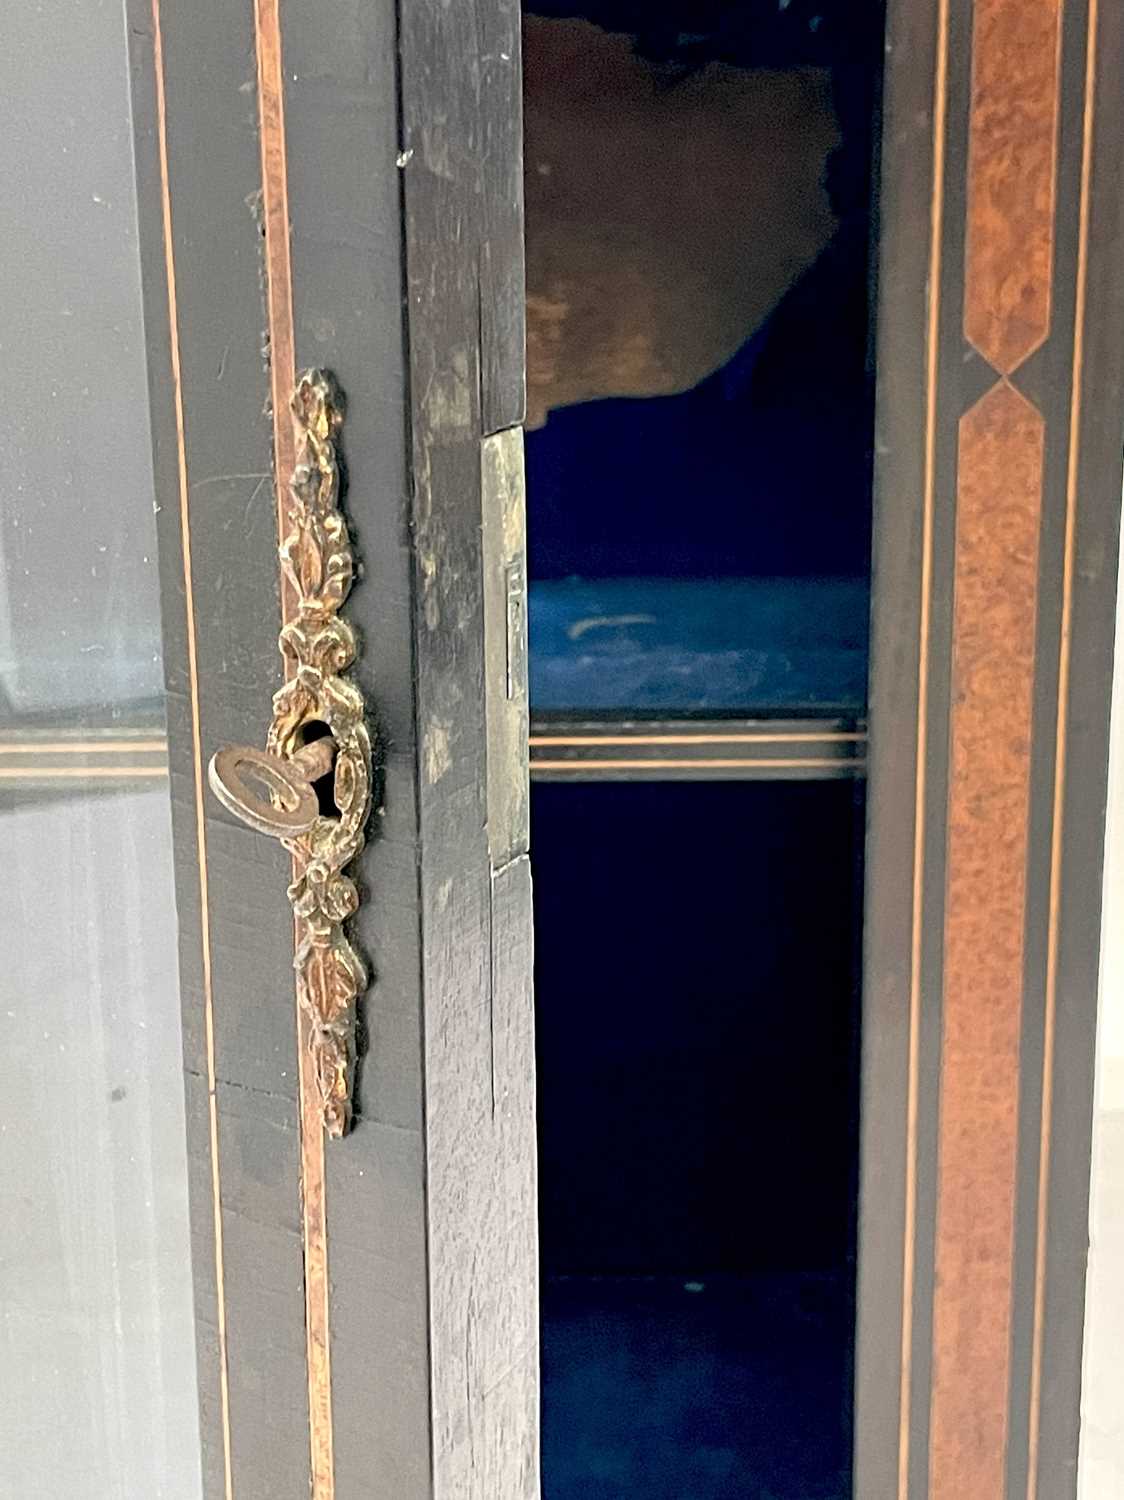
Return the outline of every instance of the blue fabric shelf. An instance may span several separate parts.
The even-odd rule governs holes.
[[[548,1278],[543,1287],[543,1500],[850,1500],[850,1291],[845,1276],[791,1274],[735,1278]]]
[[[816,714],[863,715],[866,701],[869,586],[866,580],[761,578],[685,580],[625,578],[592,581],[579,579],[531,582],[529,603],[531,708],[534,713],[714,713],[753,716]]]

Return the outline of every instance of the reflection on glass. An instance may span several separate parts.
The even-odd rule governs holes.
[[[158,587],[124,16],[120,0],[94,0],[77,8],[14,7],[0,61],[0,91],[9,105],[0,183],[9,212],[0,246],[0,283],[5,287],[0,448],[0,838],[6,876],[0,911],[0,1384],[0,1493],[50,1500],[197,1500],[201,1493],[169,798],[163,737]]]

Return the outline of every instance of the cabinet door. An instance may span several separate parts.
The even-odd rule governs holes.
[[[1124,286],[1120,266],[1121,10],[1111,5],[1035,0],[890,3],[882,178],[878,438],[872,667],[855,1493],[904,1500],[1071,1500],[1075,1493],[1104,814],[1124,404]]]
[[[509,1499],[537,1494],[537,1327],[522,515],[522,264],[518,9],[502,0],[469,7],[342,0],[207,0],[187,6],[127,0],[107,47],[131,96],[141,387],[106,451],[131,461],[150,426],[153,499],[133,516],[138,533],[155,527],[149,648],[162,637],[166,751],[160,713],[134,757],[153,751],[173,829],[191,1255],[200,1441],[189,1444],[198,1479],[131,1484],[109,1467],[119,1491],[227,1500],[476,1495]],[[152,873],[119,851],[112,879],[149,881]],[[132,598],[122,589],[113,639],[130,639]],[[122,744],[145,727],[112,702]],[[172,908],[152,915],[171,965]],[[172,1098],[180,1081],[169,1069],[149,1083]]]

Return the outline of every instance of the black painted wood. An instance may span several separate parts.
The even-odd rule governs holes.
[[[862,1143],[856,1396],[855,1494],[918,1496],[928,1494],[941,1086],[949,716],[953,699],[952,613],[959,421],[985,389],[977,359],[965,357],[963,319],[972,7],[948,9],[943,212],[932,215],[939,6],[890,2],[882,153],[878,437],[876,472],[863,1024]],[[1120,131],[1121,17],[1100,7],[1088,266],[1081,266],[1078,247],[1089,5],[1064,11],[1051,335],[1016,378],[1041,411],[1046,433],[1027,846],[1027,890],[1020,1058],[1005,1500],[1024,1500],[1036,1455],[1038,1495],[1073,1500],[1076,1484],[1104,818],[1124,401],[1124,295],[1121,284],[1122,202],[1112,146]],[[1071,436],[1079,442],[1068,701],[1062,705],[1065,755],[1060,886],[1054,893],[1052,869],[1069,451]],[[929,295],[940,295],[935,337],[931,615],[923,667],[921,620]],[[915,1195],[907,1196],[910,989],[916,914],[920,1000],[916,1041]],[[1050,908],[1057,894],[1057,1009],[1052,1076],[1045,1081]],[[917,777],[919,684],[927,673],[927,725],[920,803]],[[916,817],[926,832],[918,912],[912,908]],[[1079,280],[1087,268],[1083,358],[1074,356]],[[927,285],[933,227],[942,238],[940,281]],[[906,1238],[912,1243],[910,1303],[903,1308]],[[1037,1329],[1036,1284],[1044,1263],[1044,1321]],[[1039,1211],[1045,1202],[1045,1262],[1039,1260]],[[908,1462],[899,1476],[902,1435],[908,1439]],[[1039,1183],[1044,1150],[1050,1178]]]
[[[507,732],[526,713],[526,686],[509,699],[507,651],[485,652],[485,595],[506,573],[505,508],[521,519],[520,457],[515,439],[504,437],[499,465],[490,427],[519,420],[509,389],[523,365],[484,325],[479,269],[487,237],[484,154],[498,176],[519,135],[509,119],[512,89],[480,90],[482,36],[501,34],[506,6],[335,5],[328,25],[322,7],[284,0],[282,11],[297,364],[329,363],[348,396],[346,508],[364,570],[347,606],[366,643],[356,673],[374,705],[383,782],[382,809],[360,871],[368,894],[356,926],[375,977],[362,1009],[368,1045],[359,1076],[355,1131],[326,1155],[333,1415],[337,1500],[416,1500],[440,1494],[537,1497],[537,1334],[529,876],[526,855],[526,743]],[[490,721],[506,768],[493,830],[488,761]],[[516,276],[507,251],[497,251],[493,275]],[[509,396],[488,397],[489,369]]]
[[[1076,1488],[1088,1246],[1090,1167],[1101,930],[1106,778],[1112,676],[1124,666],[1114,658],[1124,425],[1124,203],[1118,160],[1119,141],[1124,130],[1124,98],[1118,85],[1124,63],[1124,11],[1100,5],[1094,83],[1096,98],[1089,213],[1089,276],[1084,355],[1084,395],[1077,430],[1081,458],[1078,472],[1069,718],[1058,942],[1059,1045],[1056,1052],[1046,1231],[1042,1381],[1037,1481],[1039,1497],[1072,1497]],[[1083,27],[1074,29],[1070,67],[1079,73],[1085,64]]]
[[[518,1076],[497,1063],[497,1037],[531,1030],[528,938],[518,971],[508,960],[502,987],[493,982],[493,957],[510,921],[527,921],[525,832],[515,841],[511,873],[493,872],[488,845],[486,694],[506,691],[485,672],[480,441],[486,429],[477,268],[471,249],[487,235],[480,184],[489,110],[510,108],[510,94],[476,94],[482,7],[439,8],[413,0],[400,8],[402,145],[409,158],[404,174],[406,281],[410,365],[419,801],[425,1046],[430,1345],[436,1492],[532,1497],[538,1493],[536,1239],[533,1192],[516,1192],[514,1180],[532,1173],[533,1070],[527,1043],[521,1050],[527,1064]],[[524,1149],[511,1157],[506,1118],[522,1122]]]
[[[525,737],[509,733],[526,714],[525,661],[485,664],[484,573],[490,563],[509,587],[510,512],[522,520],[519,446],[503,431],[504,487],[488,486],[484,438],[522,417],[521,184],[517,8],[507,0],[442,13],[430,5],[281,2],[297,362],[333,367],[347,395],[348,514],[363,571],[348,607],[365,643],[358,675],[375,707],[383,801],[360,877],[367,891],[357,936],[373,967],[353,1135],[327,1152],[333,1429],[336,1495],[409,1499],[443,1494],[537,1496],[537,1297]],[[152,11],[136,0],[130,19],[161,554],[181,945],[200,1379],[207,1500],[226,1495],[226,1430],[233,1491],[238,1497],[307,1495],[310,1465],[291,928],[283,851],[233,823],[205,792],[198,839],[197,768],[221,743],[261,742],[280,675],[278,585],[252,6],[165,8],[162,40],[178,322],[169,319]],[[198,723],[189,673],[184,538],[180,529],[176,337],[185,435]],[[204,971],[210,967],[223,1254],[216,1257]],[[489,848],[488,721],[503,725],[504,837]],[[221,1283],[230,1399],[223,1403],[218,1329]],[[494,494],[500,531],[481,542],[485,494]],[[206,858],[210,945],[205,959],[200,863]]]
[[[280,684],[278,590],[267,371],[263,361],[260,232],[253,210],[261,180],[256,110],[243,85],[252,80],[253,8],[206,2],[189,8],[164,7],[161,22],[168,172],[177,318],[170,322],[152,7],[129,3],[129,21],[156,488],[177,890],[204,1469],[207,1499],[225,1495],[224,1427],[229,1426],[231,1480],[238,1496],[303,1500],[308,1486],[308,1416],[304,1348],[291,920],[283,894],[288,866],[282,851],[236,824],[204,793],[202,848],[198,836],[196,732],[203,759],[225,742],[261,742],[268,721],[270,693]],[[194,722],[179,469],[174,344],[179,351],[198,722]],[[205,971],[209,960],[212,1004],[222,1253],[215,1236]],[[219,1318],[225,1321],[228,1414],[221,1396]],[[206,869],[209,940],[203,924],[200,863]]]
[[[344,504],[362,572],[346,608],[364,642],[355,675],[374,708],[374,727],[382,781],[381,806],[360,871],[366,896],[355,927],[374,979],[360,1006],[367,1046],[358,1070],[354,1133],[326,1155],[334,1455],[338,1500],[359,1496],[423,1496],[431,1483],[423,1049],[423,999],[417,833],[416,747],[406,390],[407,368],[402,319],[401,211],[398,157],[396,23],[392,4],[335,6],[331,26],[299,0],[281,5],[296,356],[298,364],[322,363],[331,366],[349,400],[342,445],[349,478]]]
[[[923,493],[923,412],[916,395],[924,380],[927,222],[923,211],[931,191],[931,122],[935,6],[891,6],[888,24],[888,54],[893,61],[887,69],[882,133],[880,211],[881,255],[877,326],[878,369],[894,374],[879,384],[874,504],[872,624],[869,715],[877,731],[869,751],[862,1066],[863,1082],[862,1129],[863,1187],[859,1226],[855,1460],[856,1493],[890,1497],[896,1493],[904,1216],[905,1144],[899,1123],[906,1117],[909,1014],[900,1001],[909,976],[912,821],[905,822],[915,779],[921,538],[920,497]],[[882,811],[892,805],[901,822]]]

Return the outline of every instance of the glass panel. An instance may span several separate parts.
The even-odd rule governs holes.
[[[1079,1492],[1080,1500],[1118,1500],[1124,1492],[1124,1377],[1120,1356],[1124,1345],[1124,1041],[1124,599],[1118,613],[1102,929],[1103,937],[1091,1194],[1090,1252],[1088,1269]]]
[[[54,1500],[195,1500],[201,1493],[169,793],[162,713],[159,602],[125,26],[121,0],[93,0],[74,8],[15,7],[6,18],[0,89],[8,104],[0,193],[9,210],[0,244],[0,282],[6,287],[0,439],[0,842],[8,878],[0,914],[0,1090],[4,1098],[0,1165],[0,1492]]]

